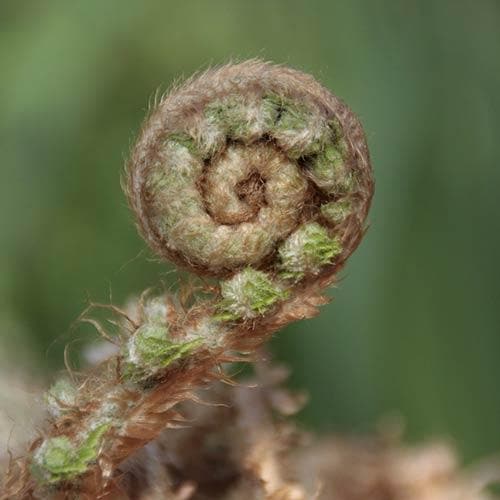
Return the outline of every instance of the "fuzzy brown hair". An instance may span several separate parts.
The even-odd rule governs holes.
[[[307,74],[285,67],[254,60],[208,70],[175,87],[157,104],[144,123],[127,165],[125,188],[141,234],[157,254],[201,276],[224,280],[205,287],[203,298],[196,297],[188,307],[178,296],[163,295],[155,306],[143,302],[138,319],[112,307],[120,318],[121,351],[79,381],[70,403],[56,399],[59,408],[25,458],[12,462],[0,498],[112,498],[120,484],[119,465],[169,427],[183,420],[176,406],[183,401],[198,398],[195,391],[219,380],[229,380],[222,367],[228,362],[249,361],[260,346],[276,331],[291,322],[317,315],[319,305],[329,302],[324,293],[362,239],[374,186],[368,150],[361,124],[347,106]],[[63,464],[54,464],[53,447],[64,448]],[[228,189],[236,189],[226,205],[219,202]],[[77,463],[68,468],[66,455],[76,456]],[[153,344],[160,353],[146,350]]]

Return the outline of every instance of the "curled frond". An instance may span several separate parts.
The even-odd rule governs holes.
[[[209,70],[179,85],[157,103],[144,123],[128,163],[124,185],[141,234],[156,254],[210,281],[201,294],[144,296],[134,317],[112,306],[111,310],[123,320],[114,322],[120,333],[111,339],[98,322],[85,316],[107,340],[119,343],[119,353],[93,371],[67,403],[67,394],[51,398],[53,419],[21,469],[33,472],[23,477],[23,495],[58,495],[69,498],[101,498],[116,485],[119,464],[181,418],[174,407],[214,381],[227,379],[222,364],[241,355],[250,356],[276,331],[290,322],[315,316],[318,306],[328,301],[323,294],[361,240],[373,192],[373,180],[367,146],[361,124],[347,106],[307,74],[285,67],[254,60]]]

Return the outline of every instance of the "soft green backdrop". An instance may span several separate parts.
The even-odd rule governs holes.
[[[499,302],[500,210],[500,6],[496,0],[364,0],[113,1],[0,1],[0,346],[15,353],[29,347],[35,361],[15,360],[18,367],[47,373],[61,367],[63,347],[77,337],[76,350],[90,332],[68,328],[84,306],[86,298],[121,303],[132,293],[171,277],[166,265],[153,262],[133,226],[119,183],[122,164],[152,96],[180,76],[231,58],[259,57],[289,64],[312,73],[349,103],[364,123],[371,148],[377,183],[370,232],[349,264],[333,301],[317,319],[290,326],[272,342],[276,356],[293,367],[293,385],[308,389],[312,400],[301,416],[307,425],[330,430],[357,432],[372,430],[380,417],[398,411],[405,417],[410,439],[442,435],[454,438],[468,459],[500,449],[500,306]]]

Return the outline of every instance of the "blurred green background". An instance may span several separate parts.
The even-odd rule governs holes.
[[[88,298],[119,303],[148,286],[173,279],[166,265],[154,262],[135,230],[119,182],[122,166],[150,101],[157,89],[164,90],[178,77],[232,58],[258,57],[286,63],[313,74],[348,103],[362,118],[371,148],[377,183],[369,233],[349,264],[332,303],[315,319],[288,327],[272,343],[277,358],[293,367],[292,385],[309,390],[312,400],[300,417],[308,427],[345,432],[370,432],[380,417],[398,411],[406,420],[409,439],[422,439],[438,435],[453,438],[468,460],[500,449],[500,310],[499,303],[500,207],[500,4],[495,0],[291,1],[236,0],[192,1],[2,1],[0,5],[0,346],[20,368],[48,375],[61,367],[63,346],[77,339],[72,348],[78,350],[90,334],[86,329],[69,330]],[[31,359],[14,356],[25,348],[32,353]]]

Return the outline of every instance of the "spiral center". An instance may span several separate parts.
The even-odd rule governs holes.
[[[298,165],[289,159],[270,142],[259,142],[249,145],[231,143],[222,155],[211,159],[207,165],[192,155],[188,149],[182,145],[172,142],[165,150],[165,164],[159,164],[150,174],[148,187],[150,199],[148,203],[151,219],[172,249],[183,253],[190,262],[208,266],[221,273],[247,265],[257,263],[273,252],[277,243],[295,229],[307,198],[307,181]]]
[[[265,182],[266,182],[258,172],[253,172],[244,180],[238,183],[235,190],[236,194],[240,200],[254,210],[255,214],[257,213],[260,208],[266,204],[265,195]]]
[[[202,185],[206,209],[213,219],[220,224],[234,225],[255,220],[263,207],[267,206],[266,194],[267,182],[273,178],[277,169],[284,161],[282,154],[269,144],[258,143],[251,146],[247,146],[236,144],[230,145],[223,155],[207,167]]]

